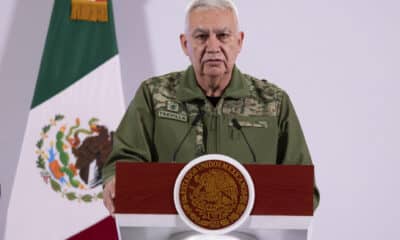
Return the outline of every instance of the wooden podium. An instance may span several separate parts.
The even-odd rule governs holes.
[[[119,229],[119,240],[172,239],[179,235],[183,236],[191,230],[179,217],[175,208],[173,198],[173,191],[176,178],[185,164],[173,163],[136,163],[118,162],[116,168],[116,185],[115,212],[116,222]],[[255,188],[255,200],[254,207],[249,218],[236,232],[252,235],[256,239],[271,239],[288,240],[307,239],[307,233],[313,214],[313,203],[314,171],[313,166],[281,165],[245,164],[246,168],[253,180]]]

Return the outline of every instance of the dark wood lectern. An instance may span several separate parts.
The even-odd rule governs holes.
[[[173,191],[176,178],[185,164],[171,163],[136,163],[118,162],[116,168],[116,197],[115,201],[117,226],[127,233],[120,233],[120,240],[130,235],[128,239],[168,239],[179,232],[190,230],[180,219],[175,208],[173,198]],[[249,219],[239,228],[240,232],[249,233],[260,239],[270,239],[265,236],[271,236],[275,239],[307,239],[307,232],[313,213],[313,199],[314,171],[313,166],[248,164],[246,164],[245,167],[253,179],[255,190],[255,203]]]

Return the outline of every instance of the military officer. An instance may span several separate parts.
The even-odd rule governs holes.
[[[244,34],[239,28],[237,9],[230,0],[194,0],[188,6],[186,16],[184,33],[180,35],[180,42],[183,50],[190,60],[191,64],[185,71],[174,72],[148,79],[142,83],[120,124],[114,136],[113,150],[106,165],[103,169],[104,193],[104,203],[110,213],[114,213],[115,179],[115,161],[170,162],[187,162],[198,156],[209,153],[218,153],[227,155],[244,163],[293,164],[312,165],[311,159],[298,119],[288,96],[283,90],[273,84],[241,72],[235,64],[243,44]],[[314,192],[314,207],[318,205],[319,197],[318,190]]]

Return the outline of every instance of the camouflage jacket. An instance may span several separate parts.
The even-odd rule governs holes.
[[[308,165],[312,164],[310,156],[298,119],[288,96],[284,91],[272,84],[241,73],[235,66],[231,81],[215,108],[197,85],[193,68],[189,67],[186,71],[169,73],[165,75],[148,79],[142,83],[114,135],[113,149],[107,164],[103,169],[103,180],[107,181],[115,173],[115,161],[120,160],[156,162],[187,162],[200,155],[208,153],[218,153],[227,155],[244,163],[250,163],[254,161],[251,151],[255,154],[256,163],[279,164],[301,164]],[[233,118],[240,124],[243,134],[232,123]],[[193,126],[194,119],[198,116],[200,111],[205,113]],[[315,205],[319,200],[317,189],[315,195]],[[251,147],[247,146],[246,139]]]

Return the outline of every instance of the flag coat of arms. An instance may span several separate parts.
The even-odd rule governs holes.
[[[5,240],[28,239],[65,239],[99,221],[109,215],[102,203],[101,169],[111,149],[112,141],[112,133],[118,124],[125,110],[123,98],[119,59],[114,26],[111,0],[55,0],[47,37],[33,99],[14,182],[7,215]]]

